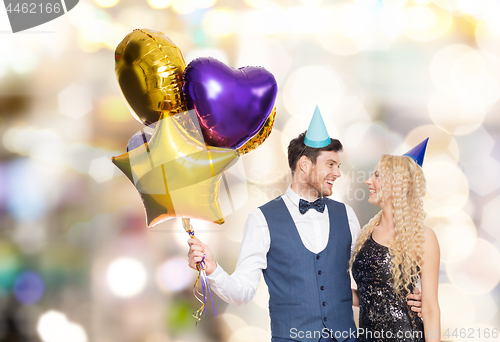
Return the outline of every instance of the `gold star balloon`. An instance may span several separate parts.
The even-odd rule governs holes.
[[[239,154],[237,150],[207,146],[200,132],[196,115],[194,111],[180,113],[172,116],[167,112],[162,113],[150,141],[122,155],[112,158],[112,162],[129,178],[140,194],[144,204],[147,218],[147,226],[152,227],[172,217],[193,218],[214,222],[220,224],[224,223],[219,202],[219,192],[222,173],[234,163]]]

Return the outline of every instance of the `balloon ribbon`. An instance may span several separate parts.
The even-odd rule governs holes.
[[[193,313],[193,317],[196,318],[196,325],[201,319],[202,315],[205,315],[206,304],[207,294],[207,289],[210,297],[215,317],[216,313],[210,288],[205,270],[205,254],[201,261],[197,263],[196,267],[198,271],[198,276],[196,281],[193,287],[193,293],[196,299],[201,303],[201,307]],[[183,227],[190,236],[191,238],[195,239],[194,231],[190,222],[190,218],[182,218]],[[198,286],[201,282],[202,292],[198,291]]]

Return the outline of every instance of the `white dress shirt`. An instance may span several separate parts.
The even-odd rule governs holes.
[[[248,215],[245,226],[236,268],[232,275],[228,275],[219,264],[216,269],[208,278],[211,289],[222,299],[227,302],[238,305],[243,305],[253,299],[260,281],[262,270],[267,268],[267,256],[270,246],[270,234],[267,222],[261,210],[257,209]],[[299,210],[299,201],[301,197],[289,187],[282,198],[294,221],[302,242],[307,249],[314,253],[319,253],[327,246],[330,228],[329,216],[327,208],[321,213],[312,208],[302,215]],[[345,205],[352,238],[351,254],[354,248],[360,230],[359,222],[351,206]]]

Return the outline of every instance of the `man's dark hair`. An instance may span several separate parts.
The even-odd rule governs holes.
[[[312,148],[304,144],[304,139],[307,132],[306,130],[296,138],[292,139],[288,147],[288,160],[289,166],[292,172],[295,172],[297,162],[301,156],[305,156],[310,159],[313,164],[316,164],[316,160],[321,151],[332,151],[337,152],[342,151],[343,147],[340,141],[336,139],[331,139],[330,144],[324,147],[320,148]]]

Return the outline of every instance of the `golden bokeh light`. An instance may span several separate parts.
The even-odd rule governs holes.
[[[378,20],[378,24],[380,27],[382,33],[387,37],[391,39],[396,39],[404,34],[406,25],[404,11],[403,9],[395,7],[385,7],[380,10]]]
[[[478,11],[480,12],[477,16],[479,21],[475,28],[475,37],[478,44],[481,49],[492,52],[498,57],[500,57],[500,46],[497,41],[500,37],[500,23],[498,19],[500,12],[500,7],[498,6],[498,2],[492,1],[473,1],[472,6],[484,6]],[[467,1],[472,3],[472,0]]]
[[[346,4],[343,6],[339,6],[337,13],[337,19],[339,19],[340,24],[339,28],[341,33],[345,36],[355,40],[359,37],[366,33],[373,27],[374,23],[374,19],[372,14],[367,10],[363,7],[350,4]]]
[[[474,222],[467,214],[462,211],[460,211],[452,215],[446,216],[437,216],[427,215],[425,224],[433,229],[437,236],[439,241],[441,261],[446,262],[454,262],[459,261],[467,257],[472,251],[475,245],[477,234],[476,228]]]
[[[344,36],[341,32],[336,31],[332,32],[323,33],[319,34],[319,40],[321,44],[325,49],[333,54],[341,56],[347,56],[354,55],[365,49],[371,42],[368,36],[362,39],[363,40],[353,41],[351,38]]]
[[[469,112],[465,116],[470,118],[472,112],[478,114],[480,118],[484,112],[488,111],[491,107],[500,97],[500,87],[497,79],[499,74],[500,62],[490,53],[482,51],[477,51],[468,46],[459,44],[453,44],[440,49],[436,54],[431,62],[430,71],[432,79],[440,91],[445,94],[458,104],[456,106],[465,106],[464,111]]]
[[[423,168],[425,175],[427,181],[436,181],[441,179],[450,175],[455,171],[457,167],[457,163],[449,158],[449,157],[444,155],[442,156],[438,155],[432,158],[426,158],[424,162]]]
[[[410,34],[413,33],[419,33],[431,30],[437,23],[437,16],[433,10],[428,7],[422,6],[411,6],[406,9],[405,13],[407,20],[407,30]]]
[[[408,1],[409,0],[382,0],[383,5],[386,7],[403,8],[407,5]]]
[[[437,216],[443,216],[450,215],[457,212],[464,207],[469,197],[469,185],[467,179],[463,173],[458,167],[458,163],[460,154],[459,147],[454,137],[448,133],[434,125],[426,125],[415,128],[406,137],[403,145],[398,150],[400,154],[404,153],[428,137],[429,141],[427,148],[423,166],[424,173],[427,175],[427,165],[430,165],[429,176],[427,180],[427,192],[424,201],[424,207],[427,213]],[[441,170],[441,174],[434,171],[433,162],[443,162],[446,167]]]
[[[453,96],[452,71],[453,73],[454,64],[461,56],[469,52],[473,52],[475,50],[467,45],[459,44],[453,44],[441,48],[434,56],[430,66],[430,72],[432,80],[438,89],[449,96]]]
[[[300,4],[301,3],[306,6],[318,6],[322,4],[323,0],[300,0]]]
[[[112,261],[108,267],[106,274],[106,279],[111,292],[118,297],[127,298],[135,296],[141,292],[145,286],[147,279],[147,273],[143,264],[139,261],[135,259],[126,257],[122,257]]]
[[[378,0],[354,0],[354,2],[360,5],[365,6],[371,6],[376,5]]]
[[[197,0],[172,0],[172,7],[175,12],[179,14],[189,14],[193,12],[197,9]]]
[[[493,53],[498,57],[500,56],[500,45],[498,44],[498,40],[500,37],[500,30],[497,31],[496,28],[492,27],[488,23],[483,21],[478,23],[475,30],[475,35],[476,41],[479,47],[483,50],[489,51]]]
[[[98,109],[100,115],[107,120],[113,122],[125,122],[133,120],[131,113],[121,96],[111,96],[102,98],[99,104]]]
[[[105,35],[103,40],[102,41],[105,47],[109,49],[110,50],[114,51],[116,47],[126,34],[128,33],[125,27],[125,26],[118,24],[112,24],[109,29],[109,34]]]
[[[271,337],[269,333],[260,328],[252,326],[248,326],[238,330],[233,333],[227,342],[248,342],[263,341],[270,340]]]
[[[276,20],[283,29],[287,30],[285,32],[292,32],[300,34],[323,32],[327,30],[332,26],[327,17],[332,11],[324,10],[320,7],[310,6],[302,6],[289,9],[284,13],[288,14],[284,17]]]
[[[153,8],[156,9],[162,9],[167,8],[171,5],[172,1],[173,0],[147,0],[148,4]]]
[[[497,71],[500,66],[498,60],[483,52],[474,51],[470,51],[463,54],[456,60],[451,73],[451,80],[455,94],[461,98],[462,102],[477,105],[487,106],[495,103],[500,97],[500,89],[492,71]]]
[[[272,2],[269,0],[245,0],[245,1],[248,5],[252,7],[257,8],[263,7],[270,4]]]
[[[272,184],[281,181],[288,173],[289,169],[286,154],[282,152],[282,133],[276,128],[274,128],[272,133],[262,145],[262,148],[257,149],[251,153],[245,155],[244,160],[246,178],[251,183],[264,185],[267,184]]]
[[[454,285],[449,283],[439,284],[438,292],[438,296],[441,315],[441,331],[452,330],[461,327],[465,327],[473,323],[475,318],[475,307],[471,296]]]
[[[399,150],[401,154],[404,153],[418,144],[428,137],[429,137],[429,141],[427,148],[423,167],[425,171],[427,161],[437,157],[440,161],[444,157],[448,158],[448,160],[458,163],[460,152],[458,144],[455,138],[450,134],[436,126],[432,125],[424,125],[416,128],[409,132],[406,137],[403,144]]]
[[[251,33],[250,37],[254,34],[267,35],[279,34],[285,32],[288,24],[290,24],[285,11],[280,11],[276,8],[272,7],[258,8],[247,12],[239,16],[238,21],[242,34],[246,34]]]
[[[197,0],[197,7],[200,8],[208,8],[212,7],[216,4],[217,0]]]
[[[450,28],[453,22],[453,16],[449,12],[436,7],[418,6],[410,6],[405,9],[406,24],[407,22],[405,33],[410,37],[418,41],[432,41],[444,35]]]
[[[468,103],[461,103],[460,98],[458,97],[452,97],[439,91],[435,91],[431,96],[429,100],[429,110],[430,116],[434,123],[448,132],[455,135],[466,135],[478,129],[482,124],[486,115],[486,110],[484,106],[476,105]]]
[[[237,61],[235,65],[240,67],[249,66],[258,66],[266,68],[268,70],[273,70],[273,73],[278,83],[278,87],[281,88],[281,82],[288,77],[291,68],[293,64],[293,59],[278,40],[273,38],[259,39],[248,38],[244,42],[240,43]]]
[[[484,15],[492,6],[490,5],[494,2],[487,1],[467,0],[459,0],[458,3],[459,8],[461,12],[467,15],[472,16]]]
[[[460,10],[459,5],[459,1],[462,1],[460,0],[432,0],[432,2],[441,8],[450,11],[458,11]]]
[[[317,104],[324,117],[328,117],[335,109],[339,103],[344,92],[344,87],[342,81],[337,74],[332,68],[326,68],[322,66],[309,66],[297,69],[288,77],[283,90],[283,100],[286,108],[293,116],[300,117],[312,115]],[[308,127],[306,123],[304,130]]]
[[[500,280],[500,252],[489,242],[483,239],[478,238],[472,251],[465,259],[455,262],[447,264],[447,275],[452,283],[466,293],[475,294],[481,294],[489,292],[499,284]]]
[[[191,50],[186,54],[184,55],[186,63],[187,62],[192,61],[197,58],[209,56],[214,58],[218,60],[227,65],[229,64],[229,59],[227,53],[223,50],[219,48],[196,48]]]
[[[90,41],[83,37],[84,36],[79,35],[77,38],[77,42],[80,49],[84,52],[89,53],[93,53],[99,50],[102,46],[102,45],[103,44]]]
[[[376,29],[376,21],[372,13],[360,5],[351,3],[338,3],[331,7],[331,23],[328,29],[320,31],[318,36],[320,42],[325,49],[334,54],[343,56],[356,54],[368,48],[373,41]]]
[[[82,326],[69,321],[68,320],[65,314],[54,310],[49,310],[41,315],[38,321],[37,327],[37,331],[42,341],[46,342],[61,341],[87,342],[88,340],[87,335]]]
[[[217,8],[209,11],[203,18],[202,25],[203,29],[209,34],[216,37],[225,37],[234,33],[236,27],[237,19],[232,11],[228,9],[221,8]]]
[[[116,6],[118,4],[119,0],[94,0],[94,1],[98,7],[108,8]]]
[[[332,119],[332,124],[335,123],[335,127],[349,127],[349,125],[356,124],[370,123],[372,120],[368,111],[365,107],[365,105],[362,99],[363,95],[362,93],[357,96],[342,96],[340,101],[333,113],[328,116]],[[341,136],[337,134],[334,136],[338,138]]]
[[[469,186],[466,178],[462,171],[457,166],[451,173],[444,175],[439,179],[432,179],[427,181],[427,192],[424,201],[424,208],[426,212],[436,216],[443,216],[452,215],[456,213],[464,207],[469,197]],[[425,172],[425,165],[424,167],[424,174]]]

